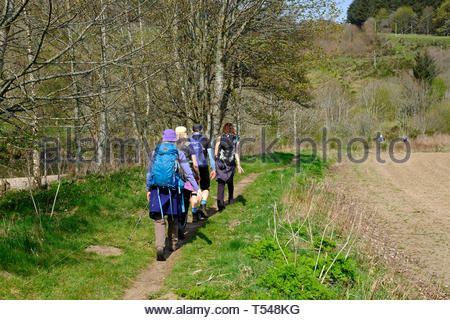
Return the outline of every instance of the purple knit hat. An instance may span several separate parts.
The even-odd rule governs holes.
[[[171,129],[168,129],[164,131],[162,141],[173,142],[177,142],[176,132],[175,131]]]

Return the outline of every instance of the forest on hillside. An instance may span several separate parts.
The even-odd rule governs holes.
[[[354,0],[349,7],[347,14],[347,19],[349,23],[361,26],[370,18],[375,18],[379,31],[401,33],[414,33],[446,35],[450,34],[450,1],[446,0],[395,0],[391,1],[383,0]]]

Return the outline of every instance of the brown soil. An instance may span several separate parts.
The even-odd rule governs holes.
[[[86,252],[91,252],[104,256],[118,256],[122,254],[123,252],[122,250],[118,248],[100,245],[92,245],[85,249]]]
[[[13,274],[10,273],[6,271],[0,270],[0,277],[3,277],[7,279],[10,279],[14,277]]]
[[[450,241],[450,153],[413,153],[410,160],[403,164],[398,164],[388,161],[383,165],[375,161],[374,156],[370,156],[368,161],[362,164],[356,164],[346,163],[336,166],[336,180],[345,184],[349,192],[367,204],[375,213],[371,218],[377,227],[375,233],[381,233],[382,237],[391,243],[387,251],[391,251],[397,260],[389,260],[393,268],[402,266],[404,275],[408,281],[417,282],[423,287],[424,283],[439,288],[442,294],[437,297],[448,297],[448,292],[450,281],[450,253],[449,249]],[[422,297],[428,298],[437,296],[424,293]],[[366,235],[374,239],[380,235]]]

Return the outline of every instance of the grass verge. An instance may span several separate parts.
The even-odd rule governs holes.
[[[314,187],[322,180],[324,164],[317,158],[309,163],[301,163],[301,173],[295,176],[295,168],[261,174],[238,199],[237,203],[211,218],[206,223],[183,249],[181,256],[176,262],[162,293],[171,291],[186,299],[372,299],[389,299],[395,296],[377,284],[376,279],[384,271],[372,267],[367,259],[356,250],[352,250],[357,238],[355,231],[359,216],[354,208],[343,208],[346,204],[344,200],[331,210],[326,206],[331,203],[323,198],[323,194],[329,195],[328,191]]]
[[[155,258],[153,223],[144,212],[146,204],[145,195],[145,168],[132,168],[108,175],[92,175],[77,181],[64,181],[61,186],[54,215],[50,214],[57,186],[53,185],[46,190],[33,191],[39,213],[35,212],[29,191],[11,192],[0,200],[0,273],[0,299],[121,299],[125,288],[130,286],[138,273]],[[243,164],[245,175],[235,177],[238,181],[250,173],[259,172],[290,163],[293,155],[277,153],[278,163],[269,158],[263,163],[260,157],[243,157]],[[122,250],[123,254],[119,256],[102,256],[84,251],[90,245],[104,245],[116,247]],[[126,242],[141,213],[144,216],[131,241]],[[213,181],[212,190],[217,190],[216,185]]]

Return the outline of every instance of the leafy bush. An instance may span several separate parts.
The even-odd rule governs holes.
[[[263,276],[259,279],[258,284],[269,289],[269,295],[265,297],[264,296],[258,296],[257,299],[288,299],[302,300],[307,299],[331,299],[335,298],[335,293],[325,286],[312,274],[311,269],[302,265],[286,264],[270,270]]]
[[[251,245],[243,250],[247,255],[255,259],[261,260],[266,259],[276,262],[282,262],[283,259],[282,254],[278,246],[275,241],[271,239],[272,240],[263,240],[252,243]]]
[[[327,286],[337,282],[346,283],[350,283],[355,280],[358,274],[355,262],[351,259],[347,259],[341,256],[338,257],[327,275],[326,281],[322,284],[319,276],[321,270],[327,270],[334,261],[336,245],[335,241],[325,238],[323,240],[317,234],[311,247],[315,249],[314,251],[304,250],[297,258],[296,263],[294,263],[294,253],[287,248],[283,247],[284,252],[289,263],[287,264],[281,251],[274,239],[267,239],[255,242],[243,250],[247,255],[255,259],[262,260],[268,260],[275,263],[275,267],[258,279],[257,284],[267,289],[269,293],[265,293],[257,296],[256,299],[333,299],[335,295],[333,287]],[[321,254],[317,260],[317,256],[321,241],[322,243]],[[306,236],[306,232],[303,227],[299,233]],[[296,231],[298,226],[293,226]],[[319,233],[316,229],[315,233]]]
[[[417,53],[415,60],[415,64],[413,68],[413,73],[415,78],[423,81],[431,85],[432,82],[435,78],[438,72],[435,61],[429,54],[425,52],[424,54]]]
[[[330,251],[336,247],[336,245],[335,241],[330,240],[326,238],[322,239],[321,237],[315,237],[314,240],[313,247],[317,249],[319,249],[324,252],[329,251]]]

